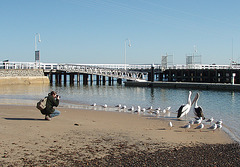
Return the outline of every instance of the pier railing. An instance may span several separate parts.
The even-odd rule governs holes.
[[[0,69],[35,69],[54,70],[58,70],[62,68],[64,65],[67,69],[67,66],[71,66],[88,67],[96,67],[106,69],[104,68],[115,69],[120,69],[125,70],[125,68],[128,70],[135,69],[133,70],[142,69],[151,69],[152,65],[156,69],[160,69],[164,70],[169,69],[240,69],[240,64],[222,65],[217,65],[199,64],[179,65],[180,64],[173,65],[169,65],[165,67],[164,67],[160,64],[125,64],[78,64],[58,63],[52,63],[32,62],[18,62],[0,61]]]

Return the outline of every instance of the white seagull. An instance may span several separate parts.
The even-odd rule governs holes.
[[[183,126],[184,129],[185,127],[185,132],[187,128],[188,129],[192,128],[191,127],[190,123],[188,123],[187,125]]]
[[[204,127],[204,124],[201,123],[200,125],[195,128],[196,129],[200,129],[200,131],[201,133],[201,129],[205,128]]]
[[[203,110],[201,106],[197,106],[199,105],[197,103],[200,96],[200,95],[201,94],[197,93],[193,101],[192,102],[193,105],[195,102],[194,108],[194,112],[195,116],[200,117],[198,118],[202,117],[203,121],[205,118],[203,112]]]
[[[208,128],[211,129],[213,130],[213,133],[217,128],[217,124],[214,124]]]
[[[222,124],[217,124],[217,128],[220,130],[222,128]]]
[[[194,123],[195,124],[200,124],[202,121],[202,117],[200,117],[200,118],[195,120]]]
[[[107,104],[105,104],[104,103],[103,108],[107,108]]]
[[[172,122],[169,122],[168,125],[170,127],[170,131],[173,126]]]
[[[96,103],[94,103],[90,106],[96,106]]]
[[[210,122],[210,126],[213,121],[214,119],[212,116],[210,119],[206,120],[206,122]]]
[[[148,109],[147,107],[147,110],[152,110],[153,108],[151,105]]]
[[[221,118],[220,120],[215,123],[218,124],[222,124],[223,123]]]
[[[127,110],[131,111],[134,111],[134,106],[132,106],[132,107]]]
[[[178,113],[177,118],[183,117],[185,114],[185,118],[186,117],[191,108],[191,96],[192,92],[190,91],[189,90],[188,103],[186,104],[181,105],[179,109],[178,108]]]
[[[119,104],[114,107],[118,107],[121,108],[121,104]]]

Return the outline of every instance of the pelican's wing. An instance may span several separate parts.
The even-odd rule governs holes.
[[[178,108],[178,113],[177,118],[179,118],[184,115],[186,115],[183,113],[186,113],[187,109],[188,111],[190,106],[186,104],[187,105],[181,105],[179,109]]]

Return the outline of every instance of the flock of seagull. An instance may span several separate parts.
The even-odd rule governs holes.
[[[215,120],[214,119],[212,116],[210,119],[206,120],[205,116],[204,116],[202,107],[197,104],[200,95],[198,92],[192,102],[191,99],[192,92],[190,91],[189,90],[189,95],[186,104],[182,104],[179,108],[177,112],[177,118],[179,119],[185,116],[186,121],[187,119],[187,115],[191,109],[192,106],[195,102],[194,109],[195,120],[191,120],[185,125],[181,127],[186,129],[185,130],[192,128],[191,127],[191,126],[196,125],[195,129],[199,129],[201,133],[201,131],[204,127],[203,119],[204,121],[210,123],[209,129],[213,130],[213,132],[217,129],[221,129],[222,127],[222,119],[221,119],[213,124],[211,123]],[[156,115],[157,117],[161,115],[162,114],[168,114],[170,117],[170,111],[171,107],[170,106],[165,108],[162,111],[160,107],[155,109],[151,106],[147,108],[143,108],[139,106],[136,107],[136,108],[133,106],[129,108],[128,109],[126,105],[124,105],[119,104],[115,106],[119,111],[123,110],[125,113],[125,111],[129,111],[133,113],[138,113],[138,114],[147,112],[147,113]],[[173,126],[173,125],[171,121],[167,124],[170,128],[170,130]],[[103,108],[107,108],[108,107],[107,104],[102,105]],[[94,103],[90,106],[96,106],[96,103]]]

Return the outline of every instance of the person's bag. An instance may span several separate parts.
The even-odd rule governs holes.
[[[37,103],[36,108],[40,110],[44,110],[46,107],[47,97],[46,97],[42,99]]]

